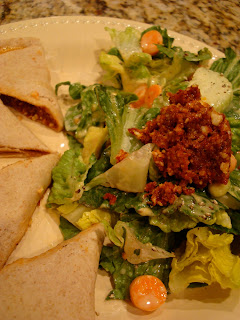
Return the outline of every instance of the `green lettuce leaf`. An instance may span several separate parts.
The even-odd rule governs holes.
[[[192,195],[182,195],[178,198],[177,198],[173,204],[161,210],[158,215],[149,218],[149,223],[153,225],[158,226],[162,231],[167,232],[173,231],[175,232],[179,232],[184,229],[188,229],[193,228],[200,222],[208,225],[217,224],[230,229],[232,227],[230,218],[226,211],[224,206],[216,201],[208,198],[204,193],[200,194],[195,193]]]
[[[240,171],[239,169],[235,169],[235,170],[231,172],[230,177],[231,185],[229,190],[228,191],[232,197],[233,196],[236,200],[240,201]]]
[[[221,58],[213,62],[210,69],[224,75],[232,84],[233,89],[238,92],[240,85],[240,58],[231,48],[227,48],[225,51],[225,58]]]
[[[189,286],[189,284],[194,282],[205,283],[209,285],[216,282],[220,284],[223,289],[228,288],[240,288],[240,280],[239,276],[240,272],[240,257],[236,256],[231,253],[230,245],[233,240],[233,235],[224,233],[222,234],[214,234],[206,227],[199,227],[188,231],[185,253],[180,249],[174,253],[176,253],[176,258],[173,258],[172,267],[169,278],[169,285],[171,293],[179,293]]]
[[[212,64],[210,69],[223,75],[231,82],[233,90],[233,98],[228,109],[230,109],[226,112],[226,116],[230,124],[232,132],[232,150],[235,155],[238,150],[239,152],[240,138],[240,56],[237,56],[236,52],[230,48],[225,49],[225,58],[221,58],[217,60]]]
[[[69,95],[70,95],[72,99],[77,100],[81,98],[81,94],[82,92],[86,87],[78,82],[73,84],[69,81],[65,81],[65,82],[58,83],[55,87],[55,93],[57,96],[59,88],[59,87],[63,85],[68,85],[69,87]]]
[[[107,148],[103,150],[100,157],[93,165],[89,170],[88,173],[85,183],[86,184],[96,177],[108,170],[111,166],[112,166],[110,162],[111,149],[112,148],[108,147]]]
[[[65,241],[77,235],[80,231],[79,229],[74,226],[74,225],[64,218],[60,216],[60,223],[59,227],[63,235]]]
[[[66,131],[74,135],[77,140],[81,142],[87,133],[89,127],[94,126],[103,126],[105,121],[104,114],[98,103],[94,90],[96,85],[91,85],[93,86],[86,87],[79,92],[81,100],[78,104],[68,109],[68,110],[65,116],[64,122]]]
[[[97,86],[95,90],[98,101],[105,114],[108,131],[110,136],[111,144],[111,156],[110,160],[111,164],[115,164],[117,155],[121,149],[125,151],[130,153],[140,148],[142,144],[140,141],[133,136],[129,134],[128,129],[133,127],[138,128],[146,123],[146,121],[150,120],[154,117],[159,113],[159,109],[157,108],[148,109],[144,108],[135,109],[130,107],[128,104],[133,101],[137,100],[137,96],[133,94],[127,93],[122,92],[114,88],[103,86]]]
[[[78,195],[80,188],[83,182],[84,173],[86,172],[87,168],[82,160],[81,155],[81,149],[80,147],[77,149],[70,149],[64,152],[58,163],[52,171],[52,175],[53,183],[48,199],[48,204],[55,204],[59,205],[73,202],[74,198]]]
[[[95,208],[99,208],[99,207],[103,208],[110,209],[118,213],[126,213],[130,210],[138,213],[143,216],[153,216],[156,214],[154,208],[150,208],[149,203],[148,205],[149,199],[146,197],[144,197],[144,193],[132,193],[120,191],[120,190],[102,186],[98,186],[84,192],[79,202],[87,206],[90,206]],[[105,194],[109,193],[116,197],[116,202],[110,205],[109,201],[104,199]]]
[[[127,27],[124,31],[119,31],[115,29],[111,29],[107,27],[104,29],[109,32],[112,41],[114,45],[118,50],[123,60],[127,60],[130,56],[133,53],[137,52],[141,53],[142,51],[140,47],[140,41],[139,43],[141,33],[136,29],[131,27]]]

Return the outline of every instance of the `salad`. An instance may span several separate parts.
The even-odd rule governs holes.
[[[65,115],[65,129],[68,135],[70,148],[63,155],[52,173],[53,183],[48,200],[48,207],[56,208],[61,216],[60,227],[66,240],[97,222],[103,223],[107,234],[107,240],[103,248],[99,265],[111,275],[114,286],[107,299],[131,299],[135,306],[151,312],[166,300],[167,293],[178,293],[190,287],[219,283],[222,288],[240,288],[240,258],[236,249],[240,233],[240,93],[240,59],[232,49],[226,49],[225,56],[209,65],[212,54],[206,47],[194,54],[174,45],[174,39],[169,36],[166,30],[154,25],[142,32],[129,26],[123,31],[107,28],[114,46],[109,50],[100,52],[99,62],[103,70],[102,82],[87,86],[79,83],[63,82],[56,85],[56,94],[61,86],[68,86],[73,103]],[[151,299],[143,301],[139,295],[142,289],[144,295],[148,296],[151,287]]]

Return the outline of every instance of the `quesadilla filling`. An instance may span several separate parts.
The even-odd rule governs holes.
[[[55,130],[59,129],[58,128],[58,125],[56,121],[47,111],[44,106],[40,107],[37,107],[24,101],[22,101],[16,98],[6,95],[1,94],[0,97],[4,104],[13,108],[32,120],[37,121]]]

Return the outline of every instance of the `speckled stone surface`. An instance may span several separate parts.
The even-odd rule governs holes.
[[[153,1],[149,0],[93,0],[0,0],[0,24],[4,24],[19,21],[41,17],[72,15],[83,15],[111,17],[128,19],[153,24],[158,24],[164,27],[204,42],[222,51],[229,46],[236,50],[240,54],[240,0],[204,0],[200,1],[194,0],[157,0]]]

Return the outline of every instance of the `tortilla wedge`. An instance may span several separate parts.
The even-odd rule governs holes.
[[[59,158],[59,154],[50,154],[28,159],[23,161],[19,161],[11,165],[5,167],[0,170],[0,269],[6,262],[12,252],[25,233],[32,215],[40,199],[51,181],[51,172]]]
[[[11,38],[13,39],[1,40],[0,43],[0,97],[5,105],[13,107],[21,113],[31,119],[39,122],[57,131],[63,130],[63,117],[55,95],[50,83],[50,75],[45,58],[44,51],[39,39],[33,38]]]
[[[80,320],[95,320],[94,299],[95,283],[99,262],[100,254],[104,238],[104,227],[100,224],[96,224],[90,228],[81,232],[72,239],[62,242],[56,247],[36,257],[27,259],[20,259],[4,267],[0,273],[0,319],[9,320],[15,319],[22,320]]]
[[[25,126],[21,123],[18,119],[0,100],[0,157],[6,156],[11,157],[32,156],[50,153],[49,148],[44,144]]]

